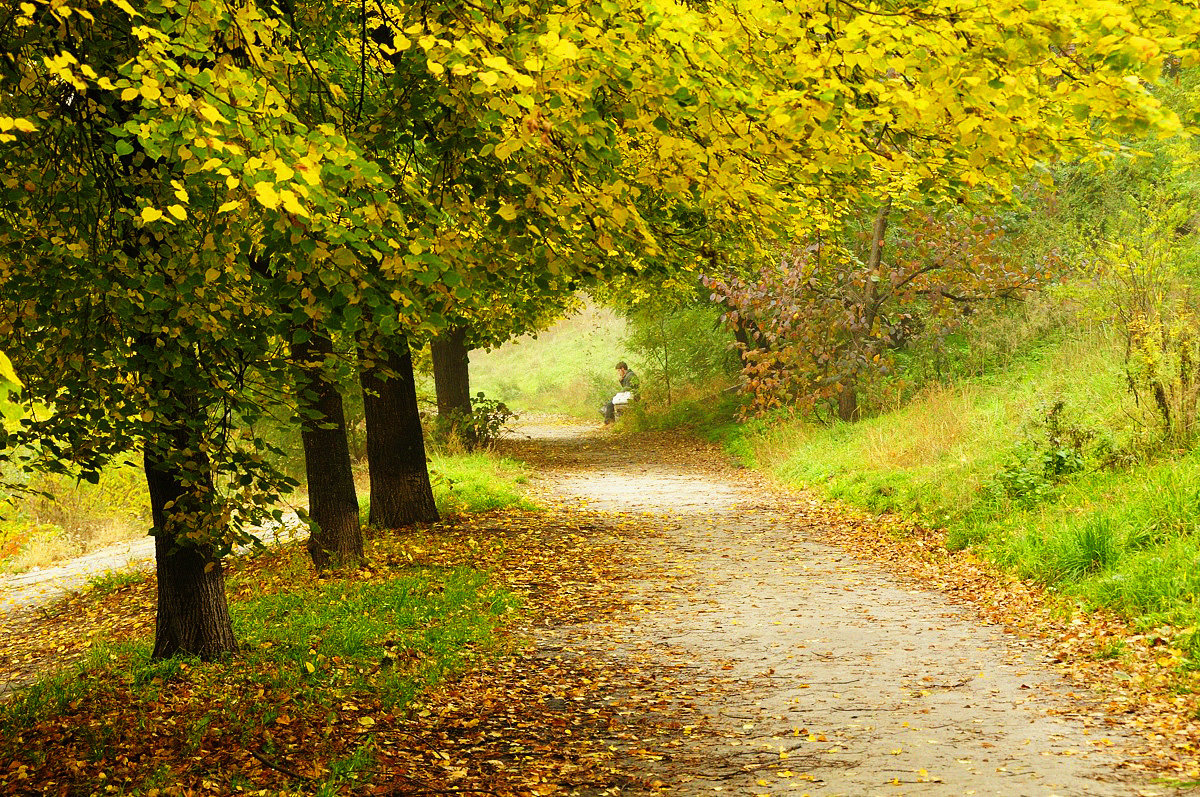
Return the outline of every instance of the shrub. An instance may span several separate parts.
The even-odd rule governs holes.
[[[517,418],[517,414],[510,410],[502,401],[486,398],[484,392],[479,392],[471,401],[471,413],[453,412],[436,418],[433,427],[433,440],[436,445],[452,447],[459,444],[469,450],[477,448],[489,448],[499,439],[508,422]]]
[[[993,488],[1008,497],[1026,504],[1036,503],[1046,497],[1053,487],[1067,477],[1084,470],[1086,462],[1085,446],[1096,438],[1096,433],[1079,425],[1067,417],[1065,400],[1056,399],[1043,411],[1042,416],[1031,424],[1032,433],[1021,448],[1023,454],[1004,466],[991,482]]]

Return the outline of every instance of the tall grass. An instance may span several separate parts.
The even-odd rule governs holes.
[[[0,506],[0,571],[17,572],[46,565],[115,543],[145,536],[150,523],[149,497],[142,469],[127,463],[115,465],[105,470],[96,484],[50,474],[38,476],[29,486],[42,493],[14,496]]]

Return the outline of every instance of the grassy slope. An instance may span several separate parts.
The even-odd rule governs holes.
[[[567,414],[590,418],[597,416],[597,410],[615,390],[616,380],[614,368],[617,361],[626,359],[636,370],[640,364],[623,348],[627,335],[626,321],[611,310],[588,304],[582,310],[536,336],[524,336],[491,352],[477,351],[471,353],[471,372],[472,392],[483,391],[488,397],[503,401],[519,412],[542,412]]]
[[[912,516],[927,526],[946,529],[951,547],[971,546],[990,559],[1089,604],[1113,608],[1147,627],[1169,622],[1185,630],[1183,643],[1195,656],[1200,650],[1189,630],[1200,623],[1200,537],[1194,533],[1200,514],[1200,454],[1163,454],[1151,463],[1115,464],[1144,430],[1135,419],[1139,414],[1124,386],[1120,350],[1096,332],[1079,331],[1061,342],[1041,348],[991,376],[928,389],[900,409],[856,424],[825,427],[801,423],[751,428],[730,442],[735,454],[794,484],[816,488],[827,495],[876,512],[890,511]],[[1046,477],[1041,462],[1050,447],[1045,418],[1058,401],[1063,403],[1061,427],[1086,435],[1084,470],[1061,478]]]

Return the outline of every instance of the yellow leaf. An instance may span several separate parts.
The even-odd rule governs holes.
[[[21,386],[21,382],[17,376],[8,357],[2,352],[0,352],[0,379],[13,385]]]
[[[575,44],[568,40],[563,39],[559,41],[553,50],[553,54],[564,60],[573,60],[579,57],[579,51]]]
[[[140,17],[143,15],[135,10],[128,0],[112,0],[113,4],[132,17]]]
[[[225,121],[224,118],[216,108],[207,103],[201,103],[196,106],[201,116],[209,122],[214,123],[218,121]]]
[[[299,201],[295,193],[289,190],[278,192],[284,209],[290,213],[297,215],[304,216],[308,215],[306,209]]]
[[[258,183],[254,186],[255,196],[258,201],[264,206],[270,209],[276,209],[280,203],[280,198],[272,183],[264,181]]]
[[[359,717],[358,724],[368,727],[373,726],[375,722],[372,717],[367,716]]]
[[[174,204],[167,208],[168,212],[174,217],[179,220],[183,220],[186,219],[187,215],[186,209],[180,204]]]
[[[162,219],[164,215],[163,212],[155,208],[147,207],[141,211],[141,218],[144,223],[150,223]]]
[[[310,674],[315,672],[315,667],[312,662],[306,660],[305,664],[305,668]]]
[[[232,200],[224,203],[218,208],[218,213],[224,213],[238,208],[242,204],[240,200]]]
[[[130,101],[138,97],[140,92],[136,87],[128,87],[121,92],[120,99],[123,101]]]
[[[499,210],[497,215],[506,220],[511,221],[515,219],[517,215],[517,209],[511,203],[505,203]]]

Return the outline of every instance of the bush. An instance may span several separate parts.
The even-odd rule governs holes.
[[[1043,500],[1057,484],[1067,477],[1084,470],[1086,461],[1085,446],[1096,437],[1096,432],[1079,426],[1066,417],[1064,399],[1055,399],[1032,426],[1036,433],[1023,447],[1024,454],[1003,467],[991,482],[993,488],[1008,497],[1029,505]]]
[[[508,423],[518,417],[504,402],[486,398],[484,392],[479,392],[471,401],[471,413],[454,412],[435,417],[432,432],[432,441],[439,447],[463,446],[468,450],[479,448],[490,448],[500,437]]]

